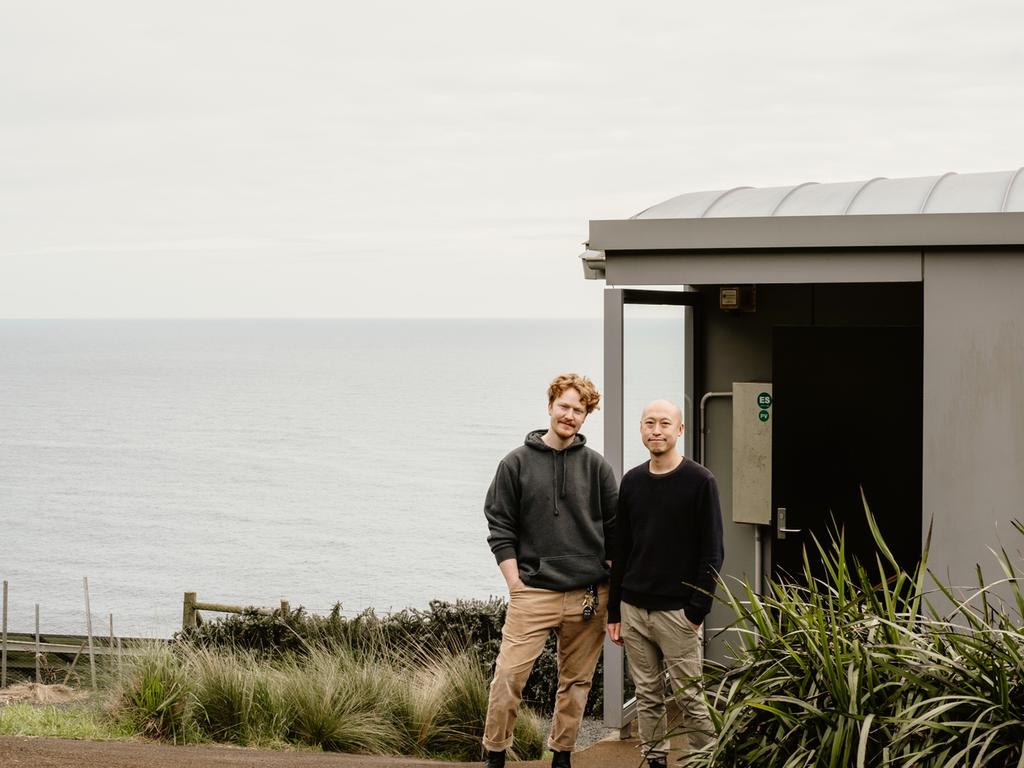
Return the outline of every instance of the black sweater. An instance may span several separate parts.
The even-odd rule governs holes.
[[[648,461],[630,470],[624,477],[620,487],[616,519],[618,554],[614,557],[607,620],[612,623],[621,621],[620,600],[651,610],[672,610],[681,608],[692,623],[701,624],[710,609],[717,576],[724,559],[722,522],[717,484],[712,473],[696,462],[686,459],[674,470],[664,474],[651,474]]]

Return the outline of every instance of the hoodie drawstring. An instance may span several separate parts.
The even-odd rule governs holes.
[[[554,515],[559,516],[558,499],[558,477],[557,456],[557,452],[552,451],[550,455],[552,459],[553,487]]]
[[[554,496],[554,515],[557,516],[561,513],[558,506],[558,498],[566,498],[566,477],[567,473],[566,458],[567,451],[552,451]],[[558,476],[558,456],[561,456],[561,467],[562,471],[561,480],[561,486],[559,489]]]

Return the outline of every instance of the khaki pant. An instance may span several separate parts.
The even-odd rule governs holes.
[[[654,611],[621,602],[621,634],[625,646],[630,673],[635,684],[639,732],[647,757],[665,757],[669,748],[665,700],[665,671],[666,667],[682,720],[681,726],[691,748],[698,749],[715,741],[715,730],[702,694],[701,682],[703,647],[702,628],[695,629],[681,610]]]
[[[589,620],[584,620],[582,614],[585,590],[579,589],[563,592],[520,586],[511,591],[494,677],[491,683],[483,743],[486,750],[495,751],[507,750],[512,744],[515,721],[523,690],[536,659],[540,654],[551,630],[556,634],[558,654],[558,686],[549,744],[551,750],[566,751],[573,750],[598,658],[602,649],[607,617],[607,584],[598,587],[599,608]]]

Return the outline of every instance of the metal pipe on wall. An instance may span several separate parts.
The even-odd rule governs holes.
[[[718,392],[708,392],[703,395],[700,401],[699,408],[699,423],[700,435],[699,458],[700,462],[706,466],[705,446],[707,432],[705,418],[705,410],[707,401],[713,398],[723,397],[732,398],[732,391],[720,391]]]
[[[705,393],[700,400],[699,409],[699,459],[702,464],[707,465],[706,448],[706,438],[708,430],[706,424],[706,403],[713,398],[732,398],[733,394],[731,391],[714,391]],[[761,595],[763,587],[762,573],[763,569],[763,549],[762,526],[754,524],[754,592]]]
[[[755,594],[761,595],[763,591],[763,581],[762,576],[763,566],[762,543],[762,526],[754,524],[754,590]]]

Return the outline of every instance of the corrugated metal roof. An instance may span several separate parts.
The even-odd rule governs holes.
[[[897,179],[875,178],[863,181],[819,184],[811,181],[793,186],[760,188],[740,187],[723,190],[686,193],[653,206],[635,215],[633,219],[662,219],[879,214],[1010,212],[1024,212],[1024,167],[1013,171],[964,174],[948,173],[936,176]]]

